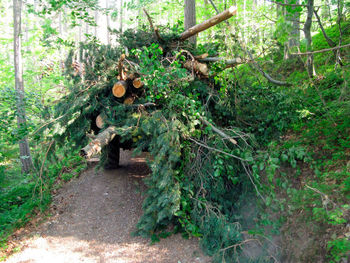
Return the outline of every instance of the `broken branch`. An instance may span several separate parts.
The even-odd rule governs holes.
[[[292,53],[291,55],[308,55],[313,54],[326,52],[336,50],[343,48],[350,47],[350,44],[346,44],[346,45],[339,46],[331,48],[325,49],[314,51],[307,52],[301,53],[300,52],[296,53]]]
[[[236,14],[237,10],[234,6],[231,6],[230,8],[215,16],[205,21],[190,28],[181,34],[179,38],[181,40],[185,40],[219,23],[226,20]]]

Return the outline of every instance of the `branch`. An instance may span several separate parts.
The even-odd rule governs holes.
[[[209,122],[206,120],[200,117],[201,121],[206,125],[210,127],[211,127],[212,130],[217,133],[222,137],[230,141],[232,144],[237,145],[237,141],[232,138],[225,133],[219,129],[217,128]]]
[[[314,13],[317,19],[317,21],[322,32],[324,37],[325,38],[327,42],[330,47],[335,47],[336,45],[336,43],[331,39],[330,39],[326,33],[324,28],[322,24],[319,16],[317,12],[319,10],[314,9]]]
[[[292,55],[309,55],[313,54],[326,52],[336,50],[343,48],[350,47],[350,44],[346,44],[346,45],[334,47],[332,48],[324,49],[315,51],[300,53],[302,52],[295,53],[290,54]]]
[[[212,147],[209,146],[195,140],[191,138],[189,138],[189,140],[199,145],[200,146],[201,146],[210,150],[218,152],[223,154],[234,158],[239,160],[243,162],[248,161],[246,160],[245,160],[239,157],[232,154],[226,152],[222,150]]]
[[[262,68],[259,65],[254,59],[251,53],[248,49],[246,49],[241,45],[240,45],[243,50],[246,54],[247,53],[250,58],[252,62],[252,64],[267,80],[272,83],[279,86],[291,86],[291,83],[286,82],[273,79],[268,73],[264,72]]]
[[[270,0],[268,0],[268,2],[276,4],[282,6],[298,7],[307,7],[307,5],[305,4],[295,4],[283,3]]]
[[[203,62],[216,62],[221,61],[228,65],[231,65],[242,64],[243,62],[241,58],[227,59],[220,57],[208,57],[206,58],[198,59],[198,61]]]
[[[276,80],[272,78],[269,74],[265,73],[262,69],[254,59],[252,55],[248,50],[244,48],[241,42],[237,39],[238,43],[240,44],[240,48],[246,53],[247,53],[250,58],[251,61],[256,69],[270,82],[276,85],[281,86],[289,86],[292,84],[285,82]],[[214,1],[210,1],[213,7],[216,11],[218,14],[218,10],[213,2]],[[236,11],[235,9],[235,15],[236,13],[237,9]]]
[[[234,6],[231,6],[230,8],[226,10],[219,14],[218,14],[211,18],[205,21],[190,28],[181,34],[179,38],[182,41],[187,39],[217,24],[228,19],[234,15],[236,14],[237,10]]]
[[[160,35],[157,27],[154,27],[152,20],[150,16],[145,8],[143,8],[144,13],[145,13],[150,24],[151,29],[153,30],[155,35],[158,40],[159,41],[163,41],[163,40]]]

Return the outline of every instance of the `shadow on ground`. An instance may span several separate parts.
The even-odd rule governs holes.
[[[141,193],[146,189],[141,179],[150,172],[143,157],[132,158],[129,150],[121,153],[121,169],[106,171],[96,171],[92,168],[83,173],[80,177],[65,185],[55,197],[52,207],[54,214],[49,220],[39,226],[33,235],[22,242],[23,246],[22,250],[9,258],[6,262],[11,263],[45,263],[62,262],[77,263],[84,262],[149,263],[179,263],[210,262],[210,258],[203,256],[198,246],[198,239],[185,240],[179,235],[174,235],[154,245],[150,245],[150,240],[131,236],[142,213],[142,204],[143,198]]]

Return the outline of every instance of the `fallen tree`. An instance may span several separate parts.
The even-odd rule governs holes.
[[[232,128],[235,117],[228,107],[234,100],[231,93],[224,94],[220,81],[214,79],[210,73],[212,62],[221,61],[233,65],[240,63],[241,59],[229,60],[208,57],[186,43],[186,38],[232,16],[236,12],[231,8],[222,14],[189,31],[179,35],[172,32],[156,34],[154,24],[151,32],[127,31],[118,36],[119,46],[97,46],[93,43],[81,45],[81,61],[84,65],[86,76],[72,73],[72,54],[67,60],[67,77],[71,85],[69,94],[61,100],[56,110],[61,129],[56,139],[63,144],[69,143],[80,149],[80,154],[87,159],[101,152],[101,165],[106,162],[109,168],[118,168],[117,162],[120,148],[133,148],[135,153],[147,150],[153,158],[149,162],[152,173],[146,178],[147,196],[143,204],[144,213],[137,226],[137,234],[148,236],[156,236],[171,224],[188,235],[201,236],[205,247],[210,248],[209,252],[228,259],[232,258],[234,251],[228,249],[222,254],[221,249],[241,241],[241,230],[235,219],[231,217],[235,209],[234,204],[239,198],[247,184],[254,183],[254,189],[258,189],[258,185],[253,176],[247,176],[246,170],[251,161],[249,138],[236,128]],[[126,49],[135,49],[134,53],[127,55]],[[210,243],[213,239],[220,245],[213,247]]]

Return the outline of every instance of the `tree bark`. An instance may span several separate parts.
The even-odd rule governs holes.
[[[106,0],[106,10],[107,8],[106,17],[106,21],[107,37],[106,35],[107,39],[107,44],[110,45],[111,43],[110,34],[109,30],[110,26],[109,14],[108,9],[109,5],[108,7],[108,0]]]
[[[243,62],[243,60],[241,58],[227,59],[220,57],[206,57],[208,58],[197,59],[201,62],[217,62],[219,61],[225,63],[227,65],[233,65],[242,64]]]
[[[195,0],[185,0],[184,13],[184,22],[185,30],[187,30],[191,28],[196,25],[196,15]],[[196,36],[192,35],[192,37],[189,37],[189,41],[195,45],[196,45]]]
[[[13,7],[14,29],[14,58],[15,80],[16,99],[17,115],[17,121],[18,129],[19,133],[26,133],[26,117],[24,101],[24,92],[22,60],[21,47],[21,18],[22,4],[22,0],[13,0]],[[19,139],[20,158],[22,165],[22,171],[26,173],[29,172],[33,165],[29,146],[26,135],[21,135],[20,141]]]
[[[189,60],[184,63],[184,67],[189,70],[196,71],[194,72],[199,73],[205,77],[208,77],[209,73],[209,70],[207,65],[203,63],[201,63],[195,60],[193,61]]]
[[[336,45],[336,43],[331,39],[330,39],[326,33],[321,21],[321,20],[317,12],[317,10],[314,10],[314,13],[317,20],[319,26],[321,30],[323,35],[327,42],[330,47],[335,47]]]
[[[202,23],[190,28],[184,32],[180,35],[180,40],[185,40],[215,25],[221,22],[226,20],[236,14],[237,9],[235,9],[232,5],[230,8],[219,14],[203,22]]]
[[[294,47],[299,47],[300,43],[300,29],[299,31],[300,25],[300,13],[295,11],[296,7],[289,7],[294,11],[289,13],[286,9],[286,13],[285,15],[286,21],[289,21],[292,25],[292,29],[289,35],[289,37],[288,41],[285,46],[284,58],[287,59],[289,58],[290,52],[293,48]],[[295,4],[299,4],[299,0],[297,0]],[[291,0],[287,1],[291,3]]]
[[[123,0],[120,0],[120,32],[123,32]]]
[[[94,17],[96,25],[95,24],[94,31],[94,37],[97,38],[97,34],[98,24],[98,11],[96,8],[95,12],[95,16]]]
[[[307,41],[307,43],[306,47],[308,52],[310,52],[312,49],[312,38],[311,34],[312,18],[314,10],[314,0],[308,0],[307,3],[307,17],[306,21],[304,25],[304,29],[303,29],[305,37]],[[307,58],[307,71],[310,78],[316,75],[314,67],[313,59],[313,55],[314,54],[310,53]]]
[[[91,158],[92,156],[101,152],[102,148],[110,143],[117,134],[117,128],[113,126],[110,126],[102,132],[98,134],[94,140],[93,140],[86,146],[80,151],[80,155],[86,158],[87,159]]]

